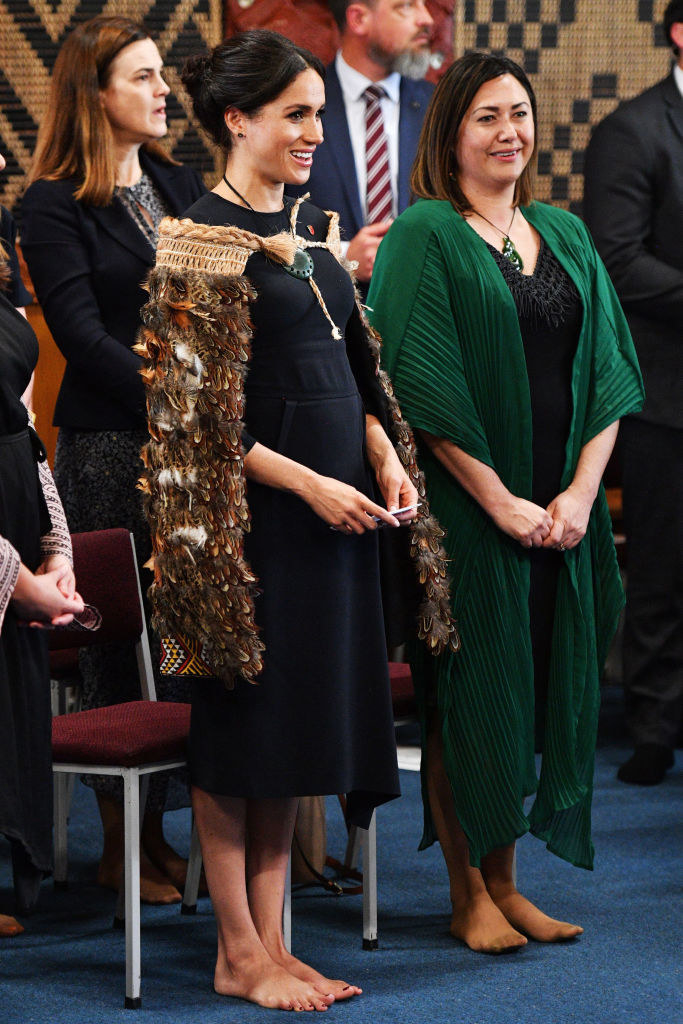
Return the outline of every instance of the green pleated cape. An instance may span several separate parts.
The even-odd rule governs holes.
[[[542,766],[537,778],[534,753],[534,691],[528,603],[530,568],[527,552],[500,529],[422,444],[420,453],[432,510],[446,529],[454,611],[460,627],[462,651],[428,659],[414,646],[410,653],[424,729],[427,704],[435,701],[442,720],[445,763],[459,819],[468,838],[473,866],[488,852],[531,831],[556,854],[579,867],[592,868],[594,855],[590,824],[600,674],[623,601],[607,503],[601,486],[583,542],[564,555],[557,593]],[[371,321],[383,339],[383,360],[410,426],[447,439],[495,470],[511,493],[531,500],[532,430],[529,384],[517,313],[511,294],[484,241],[445,201],[420,200],[395,221],[379,249],[368,300]],[[583,322],[572,370],[573,412],[562,485],[570,484],[582,447],[613,421],[640,408],[643,398],[642,378],[624,315],[585,225],[571,213],[535,202],[522,211],[575,282],[584,308]],[[425,822],[422,848],[436,839],[422,773]],[[522,807],[524,798],[536,793],[531,809]]]

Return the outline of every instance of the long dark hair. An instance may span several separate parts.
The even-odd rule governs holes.
[[[309,68],[317,72],[324,81],[324,66],[317,56],[276,32],[260,29],[254,29],[237,34],[214,48],[210,53],[189,58],[182,69],[181,78],[191,98],[195,115],[210,138],[228,154],[232,146],[232,136],[225,123],[225,110],[232,107],[247,115],[252,115],[281,94],[301,72]]]
[[[411,174],[411,190],[416,197],[449,200],[460,214],[471,210],[471,204],[459,186],[456,150],[460,126],[478,91],[486,82],[509,73],[523,86],[529,97],[535,132],[534,148],[530,159],[515,185],[514,205],[527,206],[533,199],[532,183],[537,149],[537,112],[536,99],[532,86],[522,68],[509,58],[480,52],[470,52],[453,63],[441,79],[433,95],[425,117]]]

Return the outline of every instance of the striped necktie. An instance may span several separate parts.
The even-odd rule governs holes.
[[[379,99],[386,95],[383,87],[372,84],[363,93],[366,103],[366,159],[367,181],[366,191],[367,223],[371,224],[389,219],[392,214],[392,197],[388,143]]]

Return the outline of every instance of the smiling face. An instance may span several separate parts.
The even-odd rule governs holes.
[[[116,143],[128,145],[140,144],[162,138],[167,133],[165,99],[170,90],[162,77],[162,61],[155,43],[149,38],[128,45],[115,57],[110,66],[106,87],[100,91],[101,102],[111,125]]]
[[[323,140],[321,117],[325,99],[323,82],[319,74],[310,67],[298,74],[276,99],[265,105],[253,116],[248,117],[233,109],[226,111],[226,122],[234,137],[240,130],[245,137],[236,140],[235,156],[255,181],[268,187],[284,184],[304,185],[309,177],[315,149]]]
[[[485,83],[477,92],[461,123],[456,146],[457,174],[460,187],[467,197],[476,192],[498,191],[516,183],[530,159],[534,149],[535,129],[529,96],[520,82],[512,74],[504,74]]]

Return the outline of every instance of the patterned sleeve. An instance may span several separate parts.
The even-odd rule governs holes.
[[[72,546],[65,514],[55,483],[46,460],[38,463],[39,477],[52,525],[50,532],[41,538],[41,553],[44,559],[51,555],[65,555],[73,566]]]
[[[15,588],[21,564],[19,554],[9,541],[4,538],[0,537],[0,629],[4,620],[4,616]]]

